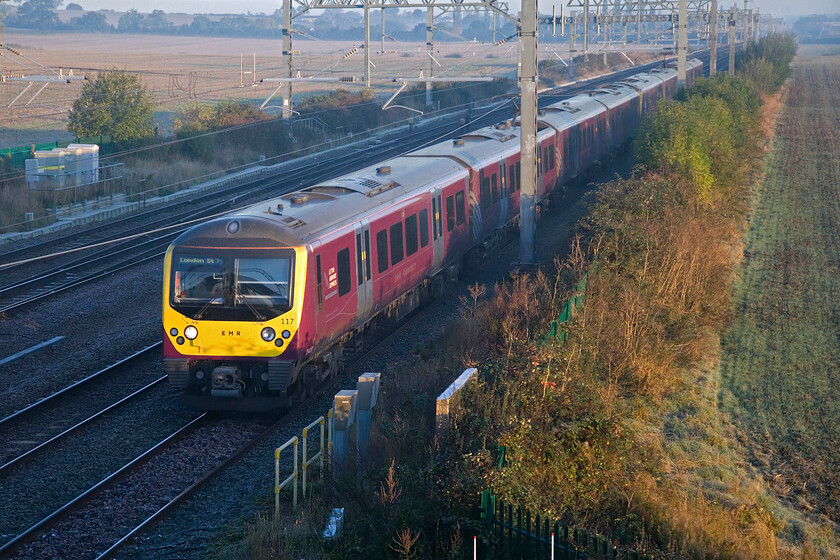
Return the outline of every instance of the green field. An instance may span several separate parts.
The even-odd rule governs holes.
[[[740,273],[734,296],[734,319],[723,341],[723,401],[743,430],[751,460],[784,503],[835,530],[840,519],[840,58],[829,55],[799,56],[777,125],[773,148],[766,161],[764,178],[756,190]],[[794,520],[788,526],[789,536],[819,545],[821,536],[809,534]]]

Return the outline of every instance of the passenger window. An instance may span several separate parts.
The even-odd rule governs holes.
[[[499,194],[497,174],[493,173],[491,177],[492,199],[493,203],[497,203],[499,200]]]
[[[465,211],[464,206],[465,200],[464,191],[462,190],[457,192],[455,196],[456,218],[456,225],[460,225],[465,223]]]
[[[418,251],[417,215],[413,214],[405,219],[405,225],[406,256],[410,256]]]
[[[447,220],[447,232],[453,231],[455,223],[454,202],[454,196],[448,196],[446,200],[446,204],[447,214],[446,216]]]
[[[346,294],[350,291],[351,284],[350,267],[350,259],[349,248],[345,248],[338,252],[337,259],[338,292],[338,296],[342,296]]]
[[[549,169],[553,170],[555,167],[555,162],[556,156],[554,147],[552,146],[553,147],[549,147]]]
[[[482,177],[481,182],[481,205],[483,209],[487,209],[491,205],[490,182],[490,178]]]
[[[515,172],[516,182],[516,191],[520,190],[521,184],[521,162],[517,162],[515,166],[516,170]]]
[[[425,208],[419,212],[420,240],[420,246],[425,247],[429,243],[428,220],[428,212]]]
[[[390,239],[391,255],[391,264],[395,265],[403,260],[403,226],[401,221],[400,223],[395,224],[390,227],[390,233],[391,241]]]
[[[317,287],[317,306],[319,312],[323,309],[323,302],[322,279],[321,259],[320,255],[316,255],[316,265]]]
[[[376,238],[378,268],[378,273],[382,273],[388,269],[388,248],[387,231],[383,229],[377,233]]]

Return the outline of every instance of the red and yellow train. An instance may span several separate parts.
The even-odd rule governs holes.
[[[341,369],[344,345],[354,343],[375,318],[404,316],[426,300],[437,297],[464,267],[479,262],[517,221],[519,212],[520,130],[517,122],[506,121],[238,211],[192,228],[173,241],[165,257],[163,295],[164,363],[172,386],[184,390],[187,401],[198,408],[256,410],[286,406]],[[673,97],[677,89],[676,69],[665,66],[541,109],[538,126],[538,200],[544,200],[555,189],[584,174],[593,163],[628,142],[643,114],[653,109],[659,100]],[[702,62],[689,60],[688,85],[702,73]]]

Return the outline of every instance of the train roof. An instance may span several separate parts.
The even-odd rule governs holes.
[[[562,130],[601,113],[605,110],[603,105],[588,95],[577,95],[567,100],[553,104],[541,109],[539,119],[543,122],[558,130]]]
[[[659,87],[663,83],[663,79],[646,72],[631,76],[617,83],[617,85],[623,85],[631,87],[643,93],[650,91]]]
[[[241,243],[245,238],[282,246],[300,246],[308,244],[336,230],[335,225],[350,225],[379,208],[386,208],[411,196],[419,185],[443,185],[467,177],[467,170],[456,162],[446,158],[414,158],[401,156],[307,188],[267,200],[247,208],[197,226],[176,239],[175,245],[208,246],[220,247],[229,246],[238,239],[237,246],[260,246],[256,242]],[[231,234],[228,225],[234,221],[239,222],[236,233]]]
[[[698,66],[702,67],[703,63],[700,59],[694,58],[687,58],[686,63],[687,69],[692,69]],[[666,62],[665,66],[669,68],[678,69],[678,61],[674,60]]]
[[[408,157],[420,158],[427,157],[445,157],[475,168],[479,168],[506,155],[506,152],[515,152],[520,149],[521,137],[519,122],[504,121],[495,125],[482,128],[458,137],[451,141],[443,142],[411,152]],[[544,126],[538,132],[537,136],[540,141],[552,132]]]
[[[678,73],[676,69],[668,66],[664,66],[652,70],[648,73],[660,79],[664,82],[671,79],[675,79],[677,77]]]
[[[586,94],[591,98],[605,105],[610,109],[615,108],[633,99],[637,98],[638,92],[629,86],[620,84],[613,84],[590,91]]]

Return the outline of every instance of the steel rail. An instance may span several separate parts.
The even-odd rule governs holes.
[[[107,487],[125,478],[134,470],[152,458],[158,455],[191,432],[198,428],[207,418],[207,413],[202,413],[184,426],[113,473],[44,518],[0,547],[0,557],[6,557],[48,530],[70,513],[79,508]]]
[[[25,460],[31,457],[69,435],[78,431],[83,427],[107,413],[131,401],[160,384],[167,379],[166,374],[152,382],[104,408],[47,440],[30,449],[13,459],[0,466],[0,473],[14,466],[18,465]]]
[[[0,420],[0,427],[14,424],[48,404],[53,402],[58,398],[78,389],[96,379],[107,374],[123,364],[140,357],[163,345],[161,341],[153,344],[141,349],[126,357],[78,381],[51,395],[33,403],[18,411],[1,419]]]

